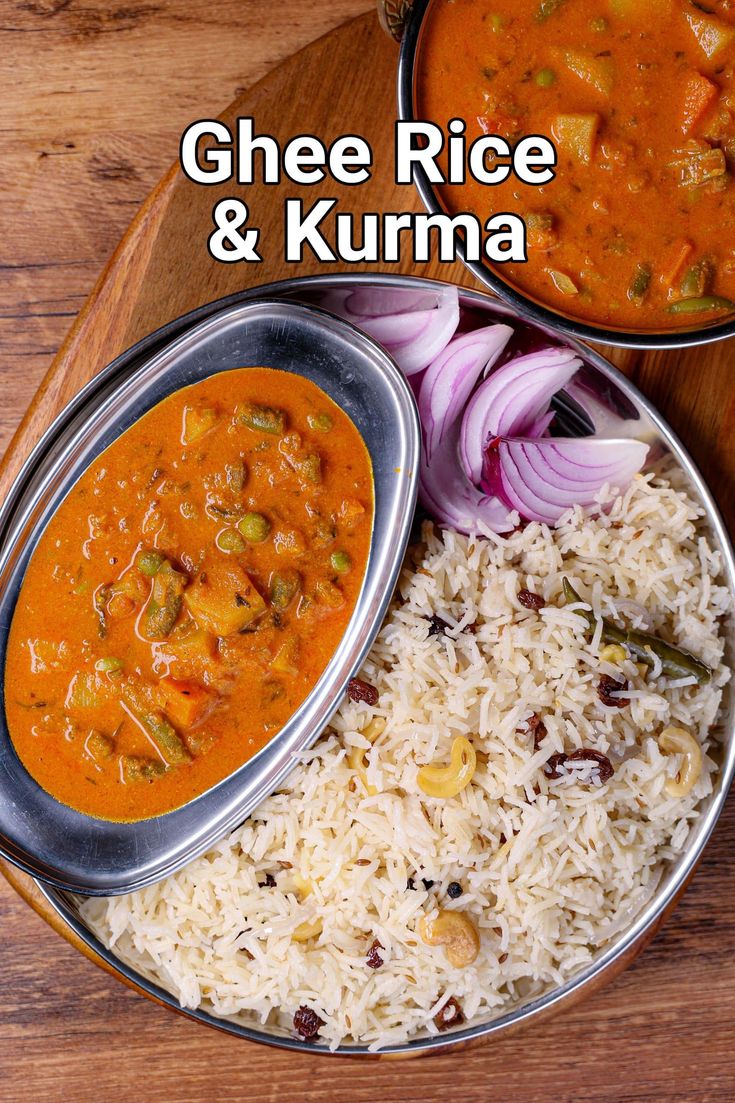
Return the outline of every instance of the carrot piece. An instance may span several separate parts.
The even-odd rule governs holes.
[[[690,135],[710,110],[719,96],[720,91],[717,85],[699,73],[694,72],[688,76],[684,89],[684,101],[682,121],[682,132],[686,135]]]
[[[178,681],[166,676],[159,684],[163,707],[166,714],[175,725],[184,730],[193,726],[201,719],[208,710],[211,704],[211,698],[207,690],[194,681]]]
[[[662,263],[660,280],[665,287],[670,288],[675,285],[686,263],[694,250],[694,245],[689,241],[676,242],[668,257]]]

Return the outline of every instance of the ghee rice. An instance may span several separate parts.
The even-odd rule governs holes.
[[[606,514],[596,519],[578,508],[567,513],[555,530],[534,522],[509,537],[469,538],[425,524],[424,540],[404,570],[395,601],[360,676],[379,690],[376,706],[345,700],[327,732],[296,766],[284,787],[211,851],[162,883],[124,897],[84,901],[83,916],[117,956],[176,995],[183,1006],[293,1031],[293,1014],[303,1005],[323,1019],[319,1038],[333,1048],[352,1040],[376,1049],[439,1029],[434,1019],[451,998],[457,1001],[467,1022],[491,1019],[517,1001],[561,983],[588,962],[597,948],[627,925],[655,890],[663,863],[680,855],[717,767],[710,754],[722,688],[728,679],[718,621],[729,609],[729,595],[719,581],[721,561],[699,530],[696,504],[667,480],[639,476]],[[715,670],[710,684],[662,677],[656,667],[644,674],[630,659],[612,667],[600,659],[600,640],[561,597],[564,575],[596,613],[651,632],[696,655]],[[424,944],[418,921],[440,909],[466,912],[480,934],[480,953],[468,968],[450,966],[444,947]],[[472,782],[454,798],[425,797],[417,783],[418,769],[427,763],[448,761],[452,740],[466,734],[479,757]],[[691,731],[705,750],[700,777],[687,797],[668,797],[664,783],[679,772],[680,755],[661,753],[656,736],[670,723]],[[550,779],[543,767],[552,754],[592,748],[608,757],[615,774],[604,785],[594,760],[577,761]],[[597,694],[601,673],[627,679],[626,707],[607,707]],[[523,587],[544,596],[542,610],[524,609],[517,596]],[[535,751],[528,720],[540,716],[548,733]],[[377,938],[383,965],[371,969],[366,956]]]

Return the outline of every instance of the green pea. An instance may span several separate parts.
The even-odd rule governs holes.
[[[535,81],[538,86],[542,88],[550,88],[555,83],[556,77],[555,71],[550,68],[541,68],[536,74]]]
[[[106,673],[121,671],[124,665],[122,660],[114,657],[106,657],[98,660],[95,664],[95,670]]]
[[[309,427],[320,432],[329,432],[333,427],[333,419],[326,413],[309,414],[307,420]]]
[[[164,561],[164,557],[156,551],[144,551],[139,554],[136,560],[136,566],[145,576],[152,577],[157,574]]]
[[[216,538],[216,545],[220,551],[230,554],[235,554],[242,553],[245,549],[245,542],[240,534],[237,530],[231,528],[227,528],[220,531]]]
[[[239,531],[249,543],[258,543],[264,541],[270,533],[271,526],[267,519],[261,514],[254,512],[249,512],[239,521],[237,527]]]
[[[351,569],[352,563],[350,556],[344,551],[336,551],[331,554],[330,561],[333,569],[337,572],[341,574],[347,573]]]

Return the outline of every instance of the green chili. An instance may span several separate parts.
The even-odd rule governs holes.
[[[657,637],[641,631],[620,629],[607,618],[603,617],[601,638],[606,643],[618,643],[623,645],[636,659],[649,665],[654,665],[654,656],[660,660],[663,674],[674,678],[694,676],[697,684],[704,684],[710,681],[712,674],[710,668],[689,653],[663,641]],[[567,603],[576,603],[583,601],[567,578],[563,580],[563,593]],[[584,618],[592,630],[596,629],[597,619],[591,611],[578,610],[578,615]]]

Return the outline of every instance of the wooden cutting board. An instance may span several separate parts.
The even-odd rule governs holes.
[[[80,957],[35,922],[16,934],[23,944],[0,944],[0,969],[16,983],[0,1000],[0,1026],[9,1025],[0,1054],[0,1099],[88,1100],[113,1096],[121,1100],[226,1099],[331,1101],[464,1100],[565,1101],[732,1100],[734,1080],[731,1068],[731,1024],[735,1015],[732,900],[735,896],[735,817],[730,810],[723,817],[693,885],[675,915],[640,961],[614,984],[571,1011],[521,1034],[448,1055],[411,1063],[329,1062],[249,1045],[197,1026],[132,994],[108,976],[85,968]],[[261,228],[264,260],[259,266],[218,264],[205,249],[214,201],[234,189],[195,187],[174,167],[144,204],[99,281],[47,375],[0,469],[0,494],[4,494],[36,439],[79,387],[122,350],[158,326],[199,305],[260,282],[339,269],[309,260],[295,267],[282,261],[282,203],[295,187],[247,189],[252,221]],[[309,198],[337,195],[342,210],[419,210],[417,195],[392,181],[392,148],[397,52],[370,14],[340,28],[291,58],[229,107],[222,119],[252,114],[258,130],[285,140],[298,133],[315,133],[326,141],[350,131],[367,137],[374,151],[376,167],[371,184],[350,190],[329,184],[309,190]],[[735,374],[728,368],[734,346],[721,344],[697,352],[615,353],[612,357],[667,416],[699,462],[730,520],[735,462]],[[432,263],[418,267],[407,260],[386,270],[440,277],[474,286],[462,267]],[[8,868],[9,881],[47,919],[49,910],[29,879]],[[24,976],[16,961],[46,962]],[[65,1043],[53,1046],[48,1039],[60,1030]]]

